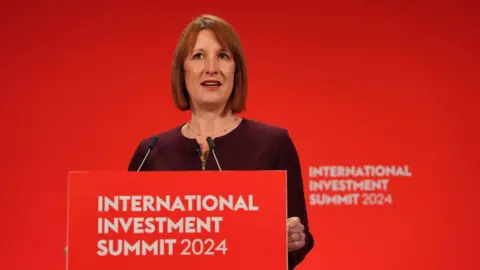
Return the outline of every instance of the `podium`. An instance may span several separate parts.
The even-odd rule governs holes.
[[[124,171],[106,172],[70,172],[68,176],[67,252],[67,270],[85,270],[108,269],[122,270],[141,269],[207,269],[211,270],[270,269],[287,269],[287,232],[286,171],[207,171],[129,172]]]

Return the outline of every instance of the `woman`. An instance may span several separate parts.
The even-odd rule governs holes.
[[[157,144],[143,164],[144,158],[152,138],[148,138],[142,141],[134,153],[129,165],[129,170],[136,171],[139,167],[143,170],[218,170],[218,164],[222,170],[287,170],[288,194],[288,229],[289,269],[292,269],[302,261],[313,246],[313,238],[309,231],[300,164],[295,147],[286,129],[239,117],[237,113],[244,111],[247,91],[247,74],[243,51],[238,36],[228,22],[212,15],[204,15],[191,22],[182,33],[174,54],[171,88],[175,104],[182,111],[191,110],[191,119],[186,123],[155,136],[158,140]],[[215,152],[219,165],[212,156],[206,138],[213,138],[215,145]]]

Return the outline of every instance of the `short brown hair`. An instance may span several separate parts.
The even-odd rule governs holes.
[[[231,25],[226,21],[214,15],[201,15],[188,24],[180,36],[174,54],[171,77],[171,87],[174,103],[182,111],[191,110],[190,105],[189,96],[187,91],[185,82],[184,63],[185,59],[193,49],[199,32],[207,29],[212,31],[220,43],[231,52],[235,65],[235,69],[234,86],[230,97],[227,106],[235,113],[244,111],[246,107],[247,85],[247,74],[244,53],[238,36]]]

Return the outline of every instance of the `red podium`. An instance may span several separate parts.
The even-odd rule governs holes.
[[[67,270],[85,270],[108,269],[122,270],[141,269],[190,269],[229,270],[242,269],[287,269],[287,242],[286,171],[193,171],[191,172],[70,172],[68,179],[68,193]]]

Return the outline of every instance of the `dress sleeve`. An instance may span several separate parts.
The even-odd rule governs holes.
[[[298,250],[288,253],[288,259],[289,269],[294,269],[299,263],[303,261],[307,254],[313,248],[314,242],[313,237],[310,231],[308,221],[304,191],[302,174],[301,169],[300,162],[296,148],[287,130],[284,130],[280,138],[279,153],[279,170],[287,170],[287,191],[288,217],[298,217],[303,225],[305,226],[305,246]]]

